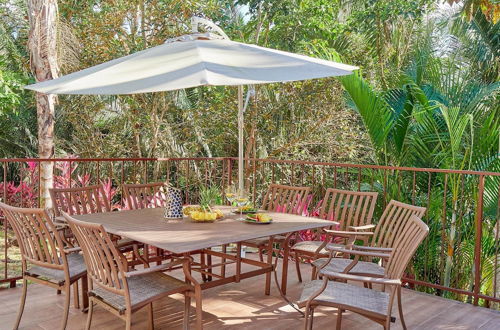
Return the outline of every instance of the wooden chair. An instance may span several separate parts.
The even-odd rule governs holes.
[[[166,207],[166,198],[165,194],[160,189],[166,185],[162,182],[154,182],[156,183],[140,184],[123,184],[122,186],[126,204],[129,209],[140,209],[149,208]]]
[[[298,187],[275,184],[271,184],[263,197],[261,208],[268,211],[302,215],[301,214],[307,209],[308,204],[307,201],[311,191],[311,187]],[[266,250],[269,244],[269,237],[264,237],[256,239],[250,240],[242,242],[242,245],[259,249],[258,250],[260,260],[263,261],[263,251]],[[282,292],[286,295],[286,285],[288,268],[289,248],[283,248],[283,255]],[[280,249],[285,245],[289,245],[290,236],[277,235],[273,237],[273,242],[279,245]]]
[[[371,223],[378,193],[374,192],[361,192],[328,188],[322,201],[318,218],[332,220],[338,228],[339,231],[361,231],[370,229],[374,227]],[[320,231],[317,236],[327,234],[324,240],[301,241],[291,247],[291,251],[295,255],[296,267],[298,274],[299,281],[302,281],[300,270],[300,258],[304,256],[314,260],[323,257],[327,257],[330,253],[325,249],[326,245],[331,243],[334,237],[339,238],[344,238],[344,244],[351,243],[346,240],[352,236],[339,235],[335,236],[324,231]]]
[[[13,329],[18,329],[24,309],[27,293],[28,281],[49,286],[65,292],[64,314],[61,323],[61,329],[65,329],[67,323],[70,301],[70,286],[73,285],[75,296],[74,294],[75,307],[79,308],[78,297],[78,280],[82,279],[83,306],[87,307],[87,273],[84,261],[77,248],[65,249],[63,242],[56,227],[45,210],[37,209],[19,208],[0,203],[0,208],[14,230],[20,249],[22,262],[23,289],[17,319]]]
[[[201,287],[190,274],[190,259],[179,259],[173,262],[139,270],[127,272],[127,261],[113,243],[102,225],[89,223],[77,220],[63,212],[64,217],[70,226],[82,248],[88,271],[88,281],[90,302],[86,328],[90,329],[95,302],[125,321],[127,330],[131,329],[132,314],[142,308],[147,307],[149,311],[149,328],[153,329],[153,302],[168,296],[178,293],[185,295],[185,303],[183,329],[188,329],[191,297],[195,297],[196,305],[197,329],[202,329]],[[182,281],[161,272],[174,266],[182,265],[186,281]]]
[[[55,215],[58,217],[64,212],[73,215],[78,215],[98,213],[111,212],[110,201],[106,197],[102,185],[94,185],[92,186],[69,188],[54,188],[50,189],[50,193],[54,206],[53,210]]]
[[[411,215],[408,220],[398,223],[398,228],[392,239],[392,250],[387,252],[358,250],[327,246],[331,253],[329,259],[333,260],[336,254],[341,253],[355,256],[354,260],[347,259],[350,263],[349,267],[354,268],[360,256],[388,259],[383,277],[377,277],[354,275],[345,270],[338,272],[323,268],[318,271],[323,280],[314,280],[307,284],[303,290],[299,303],[299,307],[305,307],[305,329],[312,329],[312,321],[315,308],[320,305],[338,308],[337,321],[337,329],[341,328],[342,314],[346,309],[362,315],[384,326],[386,330],[390,329],[392,306],[397,295],[399,313],[403,329],[406,329],[401,302],[401,279],[408,263],[421,243],[428,233],[429,229],[416,215]],[[377,291],[370,288],[346,283],[352,281],[382,285],[382,291]]]
[[[385,209],[373,232],[367,231],[346,231],[324,230],[334,235],[338,234],[352,237],[351,241],[359,237],[364,238],[370,238],[368,246],[360,246],[350,245],[346,247],[364,251],[391,252],[400,232],[408,221],[414,215],[420,218],[424,215],[426,208],[407,204],[397,201],[391,200]],[[384,260],[381,265],[368,261],[360,261],[348,269],[350,274],[363,275],[377,277],[382,277],[385,271],[383,266],[385,262]],[[312,263],[315,268],[313,272],[314,279],[319,268],[333,272],[340,272],[350,265],[350,260],[344,257],[337,257],[328,261],[324,258],[317,259]]]
[[[301,214],[304,209],[303,204],[310,193],[311,189],[310,187],[298,187],[275,184],[271,184],[263,197],[263,201],[261,207],[261,209],[268,211],[295,214]],[[259,249],[259,257],[262,262],[263,260],[263,252],[268,246],[269,237],[263,237],[258,239],[248,240],[241,243],[243,245]],[[278,242],[282,241],[286,238],[284,236],[280,237],[276,236],[273,241]]]
[[[125,202],[128,209],[133,210],[138,209],[153,208],[166,207],[166,196],[161,189],[166,184],[162,182],[154,182],[156,183],[140,184],[123,184],[122,186]],[[144,245],[144,258],[148,263],[154,259],[157,259],[157,264],[161,264],[161,260],[167,259],[171,256],[166,251],[156,248],[156,255],[152,256],[147,245]]]
[[[53,203],[53,211],[56,217],[60,217],[63,212],[72,215],[81,215],[108,212],[112,211],[109,200],[106,196],[102,185],[94,185],[92,186],[70,188],[52,188],[49,190]],[[139,249],[144,246],[130,239],[113,236],[113,240],[116,246],[120,248],[122,252],[133,251],[135,257],[137,261],[131,262],[130,266],[140,263],[146,265],[149,263],[141,256]],[[65,231],[64,236],[67,242],[71,244],[72,236],[71,232]]]

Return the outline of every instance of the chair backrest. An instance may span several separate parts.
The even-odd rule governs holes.
[[[95,186],[90,186],[74,188],[54,188],[50,189],[50,193],[54,207],[54,212],[56,216],[60,216],[62,211],[72,215],[79,215],[96,213],[109,212],[111,211],[110,202],[106,196],[102,185],[93,185]]]
[[[396,239],[399,235],[404,226],[411,216],[415,215],[419,218],[422,218],[427,208],[407,204],[397,201],[391,200],[385,209],[375,229],[374,234],[371,240],[371,246],[392,248]]]
[[[322,219],[326,219],[336,221],[340,223],[340,230],[348,230],[348,226],[359,226],[371,224],[378,194],[377,192],[366,192],[350,191],[331,188],[327,189],[321,205],[319,217]]]
[[[166,207],[167,197],[162,188],[166,185],[162,182],[155,182],[157,183],[139,184],[122,184],[125,200],[127,205],[129,209],[142,209],[147,208]]]
[[[401,227],[401,229],[393,244],[392,248],[393,250],[385,268],[385,277],[392,279],[401,279],[403,273],[418,247],[427,235],[429,231],[428,227],[417,215],[412,215]]]
[[[307,202],[311,189],[310,187],[298,187],[275,184],[271,184],[264,196],[261,207],[266,210],[276,212],[296,214],[300,214],[307,209]]]
[[[7,220],[13,228],[20,248],[24,270],[26,267],[26,261],[39,266],[60,270],[64,269],[65,260],[65,256],[62,252],[64,246],[54,224],[45,210],[36,208],[33,209],[13,207],[0,202],[0,206]]]
[[[121,253],[120,254],[102,225],[80,221],[73,218],[63,211],[63,215],[75,236],[83,252],[87,270],[87,274],[92,281],[91,282],[106,290],[117,294],[123,296],[128,304],[130,303],[127,283],[125,275],[126,269],[126,261]]]

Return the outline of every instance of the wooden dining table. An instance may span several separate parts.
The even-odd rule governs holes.
[[[188,255],[192,252],[201,250],[208,255],[221,258],[222,262],[216,265],[225,268],[226,264],[233,263],[237,266],[234,275],[226,276],[225,271],[220,274],[213,273],[214,264],[200,266],[199,271],[209,276],[210,280],[201,284],[202,289],[209,288],[264,274],[266,275],[265,290],[266,295],[270,294],[271,273],[273,269],[273,236],[282,235],[304,230],[321,228],[331,226],[331,222],[317,218],[281,213],[263,211],[271,217],[273,221],[268,224],[248,223],[237,219],[240,215],[234,213],[234,208],[227,206],[218,207],[224,214],[224,219],[210,223],[204,223],[196,222],[186,217],[179,219],[170,219],[164,218],[164,208],[153,208],[91,214],[85,215],[73,215],[74,218],[86,222],[102,224],[109,233],[134,240],[151,246],[165,250],[177,255]],[[241,241],[270,236],[267,252],[267,260],[262,261],[241,257]],[[216,251],[213,247],[224,246],[232,243],[236,243],[236,251],[234,255],[223,251]],[[242,271],[242,264],[253,266],[252,270]]]

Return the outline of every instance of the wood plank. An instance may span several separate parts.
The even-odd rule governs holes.
[[[230,207],[221,206],[220,208],[224,213],[226,219],[212,223],[195,223],[186,218],[178,220],[164,219],[164,208],[132,210],[73,216],[77,219],[88,222],[102,224],[108,232],[148,244],[171,252],[180,254],[202,249],[273,235],[285,234],[291,232],[330,226],[332,222],[315,218],[281,213],[267,212],[273,219],[273,223],[265,225],[251,224],[235,220],[239,216],[232,213]]]

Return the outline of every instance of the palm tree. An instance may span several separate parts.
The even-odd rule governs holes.
[[[28,0],[28,14],[30,26],[29,39],[29,46],[32,69],[34,75],[37,81],[42,81],[57,78],[59,71],[57,59],[57,17],[58,9],[56,0],[39,1],[37,0]],[[56,95],[45,95],[37,92],[36,97],[38,121],[38,132],[39,158],[52,158],[54,154],[54,114],[56,99]],[[42,162],[40,165],[40,204],[44,207],[51,207],[51,202],[49,191],[53,183],[53,162]]]

